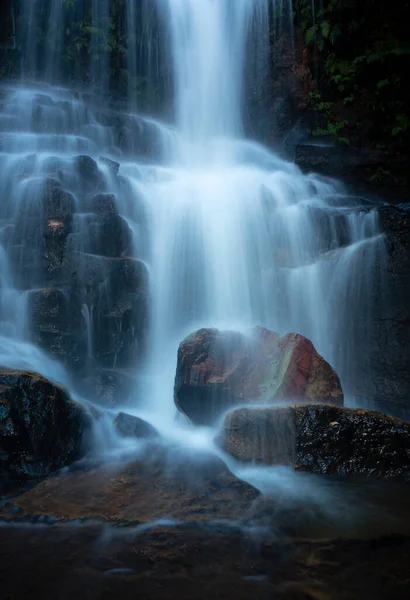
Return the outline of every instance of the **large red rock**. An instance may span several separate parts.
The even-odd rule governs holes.
[[[216,329],[202,329],[192,334],[182,341],[179,348],[174,393],[175,402],[179,410],[183,412],[194,422],[200,424],[211,424],[218,416],[233,406],[249,402],[292,402],[325,403],[339,406],[343,405],[343,394],[339,378],[335,372],[322,356],[318,354],[311,341],[299,334],[290,333],[282,337],[277,333],[261,327],[255,327],[249,336],[234,331],[220,331]]]

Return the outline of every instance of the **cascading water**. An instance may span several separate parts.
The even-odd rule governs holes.
[[[151,216],[152,243],[151,274],[153,305],[152,311],[151,384],[148,403],[152,411],[171,421],[174,412],[171,396],[177,346],[186,333],[202,326],[239,329],[258,323],[281,332],[298,331],[313,340],[317,348],[339,371],[348,394],[355,388],[350,375],[355,358],[354,346],[359,336],[369,336],[372,310],[372,284],[384,252],[376,211],[351,212],[351,201],[339,183],[313,175],[303,176],[298,168],[258,145],[243,139],[242,107],[244,65],[247,46],[256,53],[262,50],[257,44],[266,43],[265,29],[267,24],[269,3],[245,0],[220,2],[205,0],[169,0],[162,3],[164,19],[170,23],[175,86],[177,128],[180,138],[174,164],[161,170],[157,181],[144,189],[145,201]],[[283,8],[283,4],[274,2],[274,9]]]
[[[258,323],[281,332],[296,331],[308,336],[340,375],[349,402],[360,387],[360,378],[370,377],[370,366],[357,351],[371,331],[375,281],[381,276],[384,251],[375,209],[346,195],[340,183],[314,175],[303,175],[297,167],[257,143],[245,140],[243,114],[246,97],[245,65],[262,61],[261,73],[266,73],[270,18],[274,18],[275,35],[291,22],[291,2],[280,0],[158,0],[155,4],[160,27],[167,32],[162,52],[151,38],[151,20],[145,24],[141,38],[148,41],[143,50],[131,34],[126,59],[131,75],[128,85],[128,107],[137,97],[135,81],[142,54],[146,59],[148,73],[169,52],[174,90],[175,130],[156,120],[103,106],[100,97],[38,83],[5,86],[1,101],[0,125],[1,253],[0,321],[2,340],[0,362],[5,366],[32,368],[71,387],[74,381],[86,382],[98,372],[106,381],[118,374],[131,379],[133,410],[141,410],[162,432],[170,432],[174,424],[173,384],[178,343],[188,333],[203,326],[243,329]],[[33,2],[22,2],[23,14],[30,26],[23,71],[31,79],[64,82],[64,70],[58,50],[64,38],[63,2],[49,1],[48,27],[55,47],[43,65],[30,28],[43,13],[33,11]],[[113,3],[92,1],[90,5],[91,46],[90,85],[99,93],[109,94],[108,18]],[[136,31],[153,6],[127,0],[123,16],[128,32]],[[149,280],[134,290],[129,274],[137,268],[139,281]],[[141,318],[141,308],[149,293],[149,319]],[[42,305],[54,318],[42,321]],[[76,9],[84,16],[86,3],[78,2]],[[140,264],[123,258],[134,254]],[[23,306],[25,316],[14,307]]]

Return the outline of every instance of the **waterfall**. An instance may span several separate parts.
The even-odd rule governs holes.
[[[302,174],[299,168],[245,135],[244,117],[250,67],[254,67],[262,88],[269,71],[269,35],[292,35],[291,1],[279,0],[158,0],[149,3],[127,0],[119,17],[129,42],[120,54],[124,70],[128,65],[125,110],[109,105],[111,49],[108,42],[112,1],[68,3],[56,0],[46,3],[22,2],[23,25],[28,23],[24,62],[24,82],[6,85],[0,108],[0,207],[1,238],[0,327],[9,340],[1,350],[2,365],[24,364],[68,385],[81,386],[94,378],[130,377],[133,409],[143,409],[162,431],[174,428],[173,385],[178,344],[187,333],[204,326],[244,329],[257,323],[283,333],[294,331],[307,335],[340,375],[348,403],[372,371],[365,348],[371,334],[376,298],[375,286],[381,278],[385,251],[376,210],[363,200],[348,196],[341,183],[315,174]],[[67,83],[62,48],[72,34],[64,25],[74,9],[86,25],[80,35],[89,36],[88,90],[75,91],[49,82]],[[161,114],[140,115],[136,80],[149,77],[168,102]],[[23,322],[28,330],[23,342],[13,318],[17,298],[25,294],[24,307],[33,317]],[[32,29],[45,17],[49,54],[44,61]],[[47,16],[33,5],[50,7]]]
[[[61,68],[62,40],[64,31],[62,26],[63,22],[63,0],[52,0],[50,6],[49,25],[47,33],[48,43],[51,50],[48,54],[46,60],[46,76],[49,81],[54,82],[59,81],[61,74]]]
[[[109,62],[109,45],[110,25],[109,0],[94,0],[92,4],[91,29],[91,46],[90,50],[91,64],[91,78],[93,85],[103,93],[108,89],[110,67]]]

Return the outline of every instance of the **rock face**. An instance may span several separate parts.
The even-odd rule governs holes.
[[[28,295],[28,311],[30,327],[33,341],[41,347],[58,358],[66,366],[80,374],[92,366],[95,373],[97,367],[110,368],[122,368],[133,364],[143,345],[147,326],[147,313],[148,281],[147,270],[143,262],[130,258],[110,258],[80,253],[76,253],[72,258],[69,266],[71,275],[68,289],[52,287],[30,291]]]
[[[1,369],[0,374],[0,474],[22,479],[37,478],[43,477],[81,457],[86,448],[85,441],[85,433],[90,424],[88,415],[78,404],[71,400],[63,388],[34,373]]]
[[[308,402],[321,402],[339,405],[343,405],[343,395],[339,378],[328,363],[319,355],[310,341],[302,335],[291,333],[281,337],[278,333],[256,326],[249,337],[237,332],[202,329],[192,334],[182,341],[179,348],[174,394],[175,402],[179,410],[183,412],[195,423],[204,424],[213,422],[221,413],[238,404],[248,402],[277,402],[290,400]]]
[[[377,367],[373,376],[368,383],[369,389],[368,395],[376,400],[378,405],[389,411],[397,412],[398,416],[405,414],[407,418],[409,408],[410,388],[410,372],[408,366],[408,348],[410,337],[410,211],[408,207],[403,209],[389,206],[380,210],[380,220],[382,229],[385,235],[388,259],[386,280],[382,282],[384,290],[376,289],[373,294],[379,298],[377,309],[373,334],[374,342],[372,358]]]
[[[142,439],[153,438],[158,437],[158,433],[156,429],[144,420],[135,416],[130,415],[123,412],[119,412],[114,421],[114,424],[119,434],[125,437],[132,437]]]
[[[222,431],[217,439],[220,446],[238,460],[244,462],[255,462],[261,464],[279,464],[292,466],[295,470],[323,474],[344,476],[355,475],[394,478],[410,480],[410,423],[373,411],[321,405],[292,405],[287,407],[257,408],[249,408],[237,409],[226,416]]]
[[[41,158],[34,153],[17,162],[15,171],[6,172],[7,188],[14,192],[4,200],[6,220],[2,227],[0,242],[5,251],[16,288],[25,292],[27,325],[32,341],[61,362],[74,375],[79,391],[96,401],[100,398],[99,383],[90,381],[102,370],[111,370],[114,379],[118,370],[135,369],[144,348],[148,309],[148,273],[144,262],[129,257],[134,251],[130,226],[120,213],[128,214],[124,207],[134,207],[132,187],[127,178],[119,175],[120,164],[108,158],[100,157],[99,161],[85,154],[69,157],[64,155]],[[131,220],[143,229],[143,209],[138,205]],[[53,106],[52,98],[42,97],[37,100],[45,107]]]

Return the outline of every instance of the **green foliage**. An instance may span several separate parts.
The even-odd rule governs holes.
[[[369,178],[371,182],[376,183],[381,183],[392,174],[389,170],[386,170],[381,167],[379,167],[375,173]]]
[[[397,136],[403,133],[408,131],[410,127],[410,119],[407,115],[403,114],[397,114],[396,117],[395,123],[392,129],[392,134],[393,136]]]
[[[132,76],[127,69],[127,49],[128,43],[126,15],[126,0],[110,0],[109,5],[109,16],[101,16],[99,23],[92,20],[92,0],[62,0],[63,40],[60,58],[64,71],[64,82],[89,86],[97,89],[98,82],[91,81],[94,73],[91,67],[91,52],[101,52],[107,57],[109,70],[107,74],[111,98],[123,99],[129,91],[133,99],[138,100],[140,109],[153,108],[159,101],[159,92],[153,82],[147,78],[145,72],[137,73]],[[23,32],[18,42],[23,54],[26,49],[27,33],[34,26],[37,45],[35,52],[37,75],[42,76],[42,70],[47,62],[47,56],[56,49],[49,47],[53,37],[48,34],[48,23],[50,12],[50,0],[29,0],[36,3],[36,16],[32,23],[28,21],[27,13],[21,12],[19,16],[18,31]],[[135,34],[138,40],[143,36],[143,28],[148,25],[140,19],[136,23],[137,30]],[[137,12],[141,9],[136,5]],[[141,63],[141,70],[145,67]]]
[[[348,120],[337,122],[327,122],[325,128],[317,128],[311,131],[312,135],[317,136],[328,136],[337,142],[349,145],[349,139],[341,134],[343,129],[348,125]]]
[[[302,30],[305,43],[314,59],[311,69],[317,91],[309,95],[309,104],[317,114],[320,125],[313,133],[317,135],[328,135],[345,144],[349,140],[343,132],[346,127],[353,133],[370,136],[376,144],[385,145],[387,140],[403,138],[410,128],[410,100],[407,83],[408,75],[407,63],[410,52],[406,26],[393,17],[398,9],[386,0],[382,0],[383,7],[370,13],[360,6],[350,12],[340,0],[326,0],[313,2],[316,11],[312,9],[312,0],[293,0],[297,24]],[[358,121],[357,125],[349,126],[346,110],[350,105],[355,114],[366,114],[365,123]],[[389,23],[385,23],[387,15],[392,15]]]

